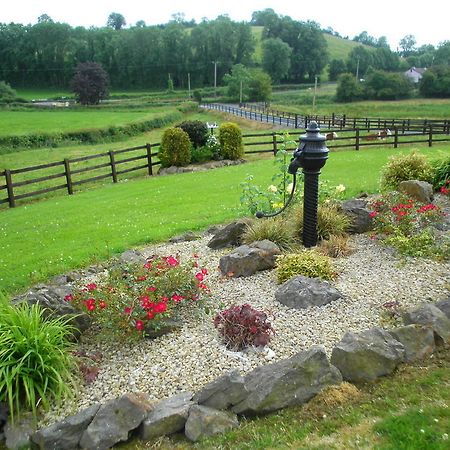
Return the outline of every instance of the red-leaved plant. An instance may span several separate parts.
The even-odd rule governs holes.
[[[256,310],[248,304],[238,306],[234,306],[217,314],[214,320],[214,326],[218,331],[228,349],[235,350],[241,350],[249,346],[256,346],[261,347],[267,345],[274,333],[271,323],[267,321],[268,317],[266,313]]]

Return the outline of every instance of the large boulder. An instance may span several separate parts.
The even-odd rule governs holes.
[[[404,360],[405,350],[403,345],[392,337],[390,333],[378,327],[358,333],[347,332],[339,343],[332,349],[331,363],[337,367],[345,380],[352,382],[372,381],[378,377],[392,373],[397,366]]]
[[[432,354],[435,349],[435,343],[433,330],[430,327],[413,324],[398,328],[389,331],[393,338],[402,343],[405,349],[405,362],[410,362],[422,359]]]
[[[329,283],[318,278],[310,278],[300,275],[292,278],[278,287],[275,293],[275,299],[281,303],[291,308],[298,309],[303,309],[312,306],[322,306],[327,304],[342,297],[341,293]]]
[[[247,393],[244,382],[244,378],[239,374],[238,370],[234,369],[228,373],[218,378],[205,386],[195,395],[193,400],[200,404],[219,410],[223,410],[242,401],[246,397]]]
[[[346,201],[342,203],[341,208],[344,213],[348,216],[351,222],[348,232],[352,233],[363,233],[372,230],[374,225],[373,220],[370,215],[371,211],[367,206],[367,199],[352,199]]]
[[[251,223],[249,219],[243,219],[233,222],[222,228],[218,230],[207,244],[209,248],[214,249],[219,249],[229,247],[239,246],[242,242],[242,236],[245,231],[250,223]]]
[[[43,317],[54,316],[52,317],[68,316],[72,317],[71,324],[81,332],[85,331],[91,324],[91,318],[86,314],[82,313],[71,305],[70,302],[66,301],[65,297],[73,293],[73,289],[70,284],[53,286],[51,285],[39,285],[33,288],[26,293],[12,299],[12,304],[18,304],[24,302],[31,306],[38,303],[44,308]]]
[[[403,314],[403,320],[405,324],[417,324],[429,326],[433,329],[435,335],[436,343],[439,344],[450,343],[450,319],[436,306],[432,304],[423,304],[416,309]]]
[[[399,190],[408,196],[420,202],[425,203],[431,203],[434,197],[433,194],[433,186],[429,183],[424,181],[416,180],[410,180],[406,181],[399,182]]]
[[[87,428],[83,433],[79,445],[80,447],[86,450],[106,450],[117,443],[128,440],[129,432],[137,428],[143,422],[151,408],[151,406],[147,399],[135,394],[126,394],[118,398],[111,400],[102,405]]]
[[[185,427],[185,434],[188,439],[195,442],[202,438],[222,433],[237,427],[239,424],[237,416],[229,411],[220,411],[206,406],[196,405],[191,407]]]
[[[290,358],[257,368],[245,376],[245,387],[248,393],[245,399],[233,407],[232,411],[238,414],[255,414],[272,412],[288,406],[296,405],[305,403],[313,397],[328,385],[339,384],[342,380],[341,374],[328,360],[324,349],[319,346],[314,346],[308,350],[300,352]]]
[[[275,268],[276,256],[282,253],[281,252],[277,245],[267,240],[257,241],[249,245],[243,245],[235,249],[231,253],[220,258],[219,267],[222,274],[235,277],[250,276],[259,271]]]
[[[100,408],[100,403],[87,408],[74,415],[68,417],[64,420],[56,423],[48,427],[39,430],[31,436],[31,440],[37,445],[40,450],[70,450],[78,448],[79,443],[83,433],[86,429]]]
[[[158,437],[172,434],[183,430],[188,417],[190,408],[196,403],[192,401],[193,392],[185,392],[161,401],[155,405],[141,425],[139,429],[139,435],[141,439],[147,441]]]

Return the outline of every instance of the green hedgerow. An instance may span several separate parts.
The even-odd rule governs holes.
[[[30,306],[25,303],[14,306],[5,298],[0,295],[0,402],[5,402],[9,407],[11,419],[30,409],[36,418],[38,405],[46,409],[55,401],[59,402],[64,398],[69,397],[73,389],[73,381],[74,371],[76,367],[75,358],[71,353],[74,349],[73,334],[75,330],[70,324],[71,318],[44,318],[44,311],[39,304]]]
[[[180,128],[173,127],[166,129],[162,137],[160,149],[158,156],[163,167],[176,166],[187,166],[191,160],[191,143],[188,134]]]
[[[282,283],[298,275],[302,275],[311,278],[320,278],[326,280],[334,279],[336,275],[330,258],[324,255],[322,255],[313,250],[308,249],[301,252],[283,255],[280,255],[277,259],[277,265],[276,270],[278,283]]]
[[[399,183],[403,181],[416,180],[431,182],[433,178],[433,172],[432,167],[426,156],[420,154],[414,151],[405,155],[395,155],[390,157],[388,163],[382,168],[381,175],[381,187],[384,189],[398,189]]]
[[[219,130],[219,141],[221,146],[222,152],[224,159],[236,160],[240,158],[244,155],[244,149],[242,141],[242,134],[240,129],[237,124],[230,122],[225,122],[220,125]]]

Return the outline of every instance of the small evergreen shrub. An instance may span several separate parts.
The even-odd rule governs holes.
[[[381,187],[385,189],[398,189],[398,186],[401,181],[418,180],[432,182],[433,176],[433,171],[430,163],[425,156],[414,151],[405,155],[395,155],[390,157],[388,163],[382,168]]]
[[[160,150],[158,154],[162,167],[177,166],[179,167],[186,166],[191,162],[191,145],[188,134],[179,128],[172,127],[167,129],[166,129],[162,136]]]
[[[347,235],[332,235],[327,239],[321,241],[319,245],[317,250],[322,254],[328,256],[332,258],[336,258],[350,255],[353,251],[353,249],[349,243],[349,239]]]
[[[214,320],[214,325],[225,344],[228,349],[238,351],[250,346],[255,346],[262,347],[269,343],[274,331],[269,321],[267,321],[268,317],[266,313],[253,308],[248,304],[238,306],[234,306],[217,314]]]
[[[450,156],[442,159],[432,161],[431,163],[433,176],[432,180],[433,188],[438,192],[443,186],[445,190],[449,188],[448,184],[450,179]]]
[[[205,146],[204,147],[194,148],[192,148],[191,153],[191,163],[201,163],[209,161],[210,161],[215,158],[214,157],[213,153],[209,147]]]
[[[219,140],[223,155],[224,159],[236,160],[240,158],[244,155],[244,149],[242,141],[242,134],[240,128],[235,123],[229,122],[225,122],[220,125],[219,130]]]
[[[70,395],[73,388],[72,381],[76,365],[72,352],[75,347],[72,341],[74,329],[70,324],[71,318],[44,318],[44,311],[39,304],[29,306],[25,303],[15,306],[11,305],[9,301],[0,295],[0,401],[8,405],[12,420],[26,411],[31,410],[36,418],[38,405],[47,410],[55,401],[58,402]]]
[[[294,234],[294,230],[290,223],[278,218],[267,218],[253,221],[247,228],[242,237],[242,239],[245,244],[249,244],[256,241],[260,241],[266,239],[275,243],[282,250],[289,250],[295,245],[298,240]]]
[[[329,257],[320,254],[313,250],[304,250],[299,253],[293,253],[284,255],[280,255],[277,259],[277,266],[276,270],[278,283],[282,283],[298,275],[302,275],[311,278],[315,278],[317,277],[326,280],[330,280],[334,279],[336,275],[331,261]]]
[[[193,120],[189,121],[185,121],[176,126],[180,128],[187,133],[192,144],[194,149],[195,148],[201,147],[205,146],[209,135],[207,125],[203,122],[199,120]]]

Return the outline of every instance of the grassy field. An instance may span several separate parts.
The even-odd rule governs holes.
[[[224,222],[246,213],[240,205],[241,184],[250,173],[254,176],[254,183],[266,187],[277,169],[272,159],[265,159],[241,165],[208,171],[161,177],[149,177],[109,184],[71,196],[61,196],[15,208],[0,210],[0,289],[10,293],[73,268],[85,266],[91,262],[105,259],[128,248],[151,242],[163,241],[173,235],[188,230],[199,230],[211,224]],[[364,191],[373,192],[378,189],[379,171],[390,155],[410,151],[377,148],[368,150],[335,152],[331,154],[320,179],[328,181],[330,186],[345,184],[347,196],[353,196]],[[423,148],[422,153],[434,156],[438,149]],[[449,146],[441,150],[448,152]]]
[[[325,33],[323,35],[328,45],[328,49],[330,60],[335,59],[342,59],[346,60],[349,54],[352,50],[354,48],[361,45],[360,43],[353,41],[344,39]],[[372,49],[374,48],[364,45],[365,49]]]

